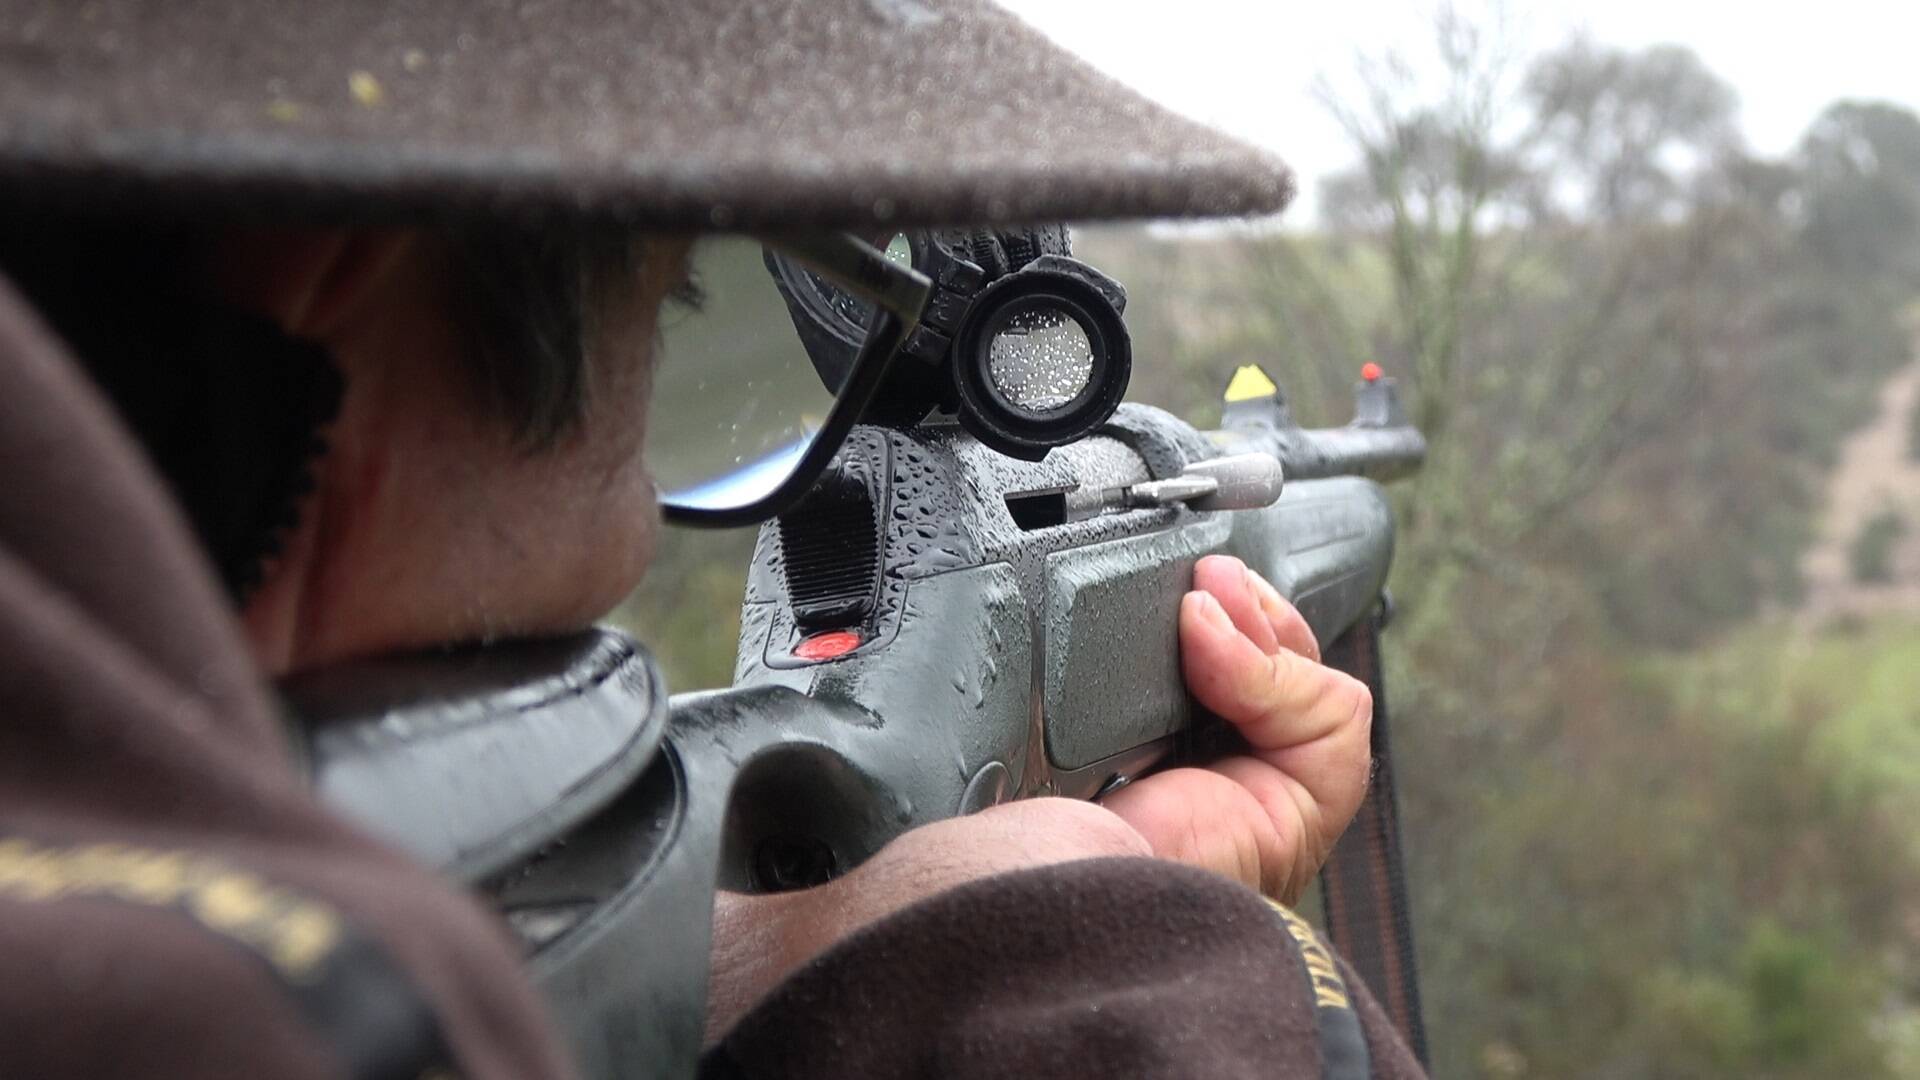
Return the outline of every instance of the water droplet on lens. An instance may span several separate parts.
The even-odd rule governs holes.
[[[1091,343],[1084,328],[1068,314],[1053,308],[1033,307],[1016,312],[997,332],[989,347],[989,373],[996,391],[1017,407],[1035,412],[1053,411],[1069,403],[1086,389],[1092,373],[1093,359]]]

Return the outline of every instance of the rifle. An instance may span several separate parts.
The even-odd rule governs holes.
[[[804,502],[760,530],[743,603],[734,686],[670,699],[644,650],[616,631],[364,664],[297,680],[283,689],[306,724],[305,746],[321,797],[416,857],[491,898],[527,944],[530,964],[587,1075],[627,1075],[637,1060],[688,1072],[700,1049],[714,890],[771,891],[812,886],[853,868],[907,829],[1016,798],[1045,795],[1092,798],[1159,766],[1218,753],[1231,735],[1187,698],[1178,665],[1177,605],[1201,556],[1237,555],[1297,606],[1333,661],[1374,684],[1376,760],[1384,757],[1386,727],[1374,648],[1393,548],[1394,517],[1379,485],[1417,468],[1426,446],[1401,409],[1394,383],[1370,369],[1347,427],[1303,430],[1265,374],[1247,367],[1233,381],[1221,429],[1204,432],[1160,409],[1124,404],[1095,433],[1028,461],[996,451],[951,422],[857,427]],[[1419,1045],[1403,899],[1395,892],[1389,948],[1360,972],[1370,981],[1405,975],[1400,999],[1373,983]],[[1376,787],[1355,831],[1360,866],[1398,870],[1391,792]],[[1355,934],[1329,881],[1335,943]]]

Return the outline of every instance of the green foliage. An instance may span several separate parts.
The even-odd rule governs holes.
[[[1546,704],[1508,674],[1520,708],[1494,697],[1473,703],[1494,725],[1464,732],[1438,728],[1418,690],[1401,688],[1396,738],[1409,788],[1407,824],[1439,1076],[1495,1075],[1489,1060],[1524,1063],[1512,1076],[1892,1077],[1890,1034],[1915,1015],[1902,975],[1920,958],[1903,924],[1907,899],[1920,884],[1920,848],[1910,828],[1920,797],[1920,627],[1912,623],[1869,624],[1849,637],[1804,638],[1783,623],[1764,623],[1696,653],[1627,660],[1566,641],[1546,647]]]
[[[1666,1075],[1815,1076],[1889,1076],[1874,1028],[1885,976],[1863,978],[1857,964],[1845,961],[1845,946],[1794,932],[1764,918],[1751,925],[1724,970],[1685,972],[1664,968],[1647,981],[1648,1014],[1660,1017],[1656,1030],[1646,1033],[1649,1058]]]
[[[1892,559],[1895,546],[1905,534],[1907,528],[1904,520],[1897,511],[1888,508],[1880,511],[1866,521],[1849,547],[1848,553],[1850,570],[1854,580],[1863,583],[1886,583],[1893,579]]]
[[[643,584],[608,619],[648,644],[662,668],[671,692],[725,687],[732,682],[746,570],[753,550],[756,529],[717,530],[665,528]]]

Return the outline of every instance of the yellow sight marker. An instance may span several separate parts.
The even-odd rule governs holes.
[[[1238,368],[1232,378],[1225,392],[1224,399],[1228,404],[1274,396],[1278,391],[1278,387],[1258,365],[1246,365]]]

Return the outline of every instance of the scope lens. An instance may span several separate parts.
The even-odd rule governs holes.
[[[1094,366],[1093,347],[1086,329],[1072,316],[1059,308],[1041,303],[1024,306],[1012,311],[995,331],[988,348],[988,376],[999,395],[1016,408],[1037,414],[1055,411],[1071,403],[1087,390]]]
[[[960,423],[985,445],[1016,458],[1038,461],[1051,449],[1092,433],[1113,414],[1125,392],[1131,370],[1131,346],[1120,309],[1125,300],[1117,284],[1066,256],[1043,256],[1035,262],[986,286],[976,297],[955,335],[949,372]]]

